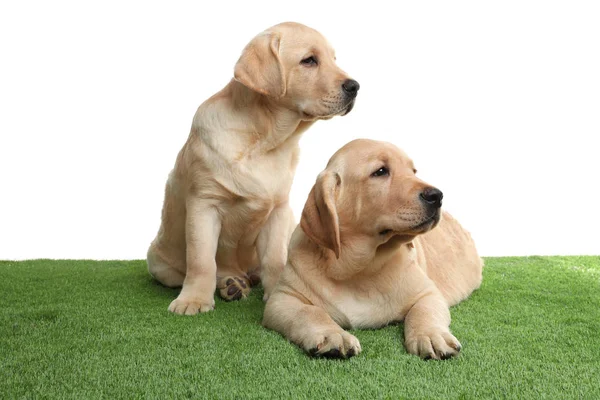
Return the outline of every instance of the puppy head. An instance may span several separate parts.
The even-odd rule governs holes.
[[[285,106],[298,112],[303,120],[327,119],[337,115],[345,115],[352,110],[359,87],[359,83],[353,80],[335,64],[335,51],[320,33],[302,24],[288,22],[277,25],[258,35],[247,45],[235,67],[234,78],[248,88],[270,97]]]
[[[350,242],[355,238],[370,238],[375,245],[380,245],[395,237],[398,243],[408,242],[418,235],[433,229],[439,221],[441,216],[442,192],[416,177],[416,170],[412,161],[403,151],[389,143],[360,139],[348,143],[333,155],[326,168],[319,176],[315,185],[311,191],[301,218],[301,226],[305,233],[316,243],[334,251],[338,258],[340,253],[340,239]]]

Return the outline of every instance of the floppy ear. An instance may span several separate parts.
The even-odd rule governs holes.
[[[247,87],[259,93],[273,97],[281,97],[285,95],[286,89],[283,67],[279,56],[280,38],[279,34],[269,32],[265,32],[255,37],[244,49],[241,56],[235,66],[234,73],[234,78]]]
[[[318,244],[334,251],[338,259],[340,255],[340,240],[339,223],[335,201],[335,195],[339,180],[339,175],[331,172],[323,172],[319,176],[309,195],[302,213],[300,224],[301,228],[309,238]]]

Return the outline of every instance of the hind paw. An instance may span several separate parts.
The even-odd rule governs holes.
[[[250,283],[247,278],[243,277],[235,276],[226,276],[218,279],[217,283],[217,287],[219,290],[219,294],[222,299],[229,301],[239,300],[247,297],[250,292]]]

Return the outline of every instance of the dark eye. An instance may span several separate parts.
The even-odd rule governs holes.
[[[313,56],[311,56],[307,58],[301,60],[301,64],[307,66],[319,65],[318,64],[317,59]]]
[[[386,167],[382,167],[372,173],[371,176],[373,177],[388,176],[389,174],[389,169]]]

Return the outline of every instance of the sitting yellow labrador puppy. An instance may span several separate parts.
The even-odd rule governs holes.
[[[335,64],[335,53],[325,38],[313,29],[297,23],[283,23],[273,27],[255,37],[245,48],[234,69],[234,77],[225,88],[200,105],[195,115],[188,140],[180,151],[166,185],[161,226],[148,251],[147,258],[149,271],[154,278],[169,287],[183,286],[179,296],[169,305],[169,310],[178,314],[192,315],[213,309],[215,288],[225,300],[234,300],[247,296],[251,285],[261,279],[267,299],[287,259],[287,248],[295,223],[287,201],[299,156],[299,138],[317,120],[347,114],[353,106],[360,86]]]
[[[343,329],[383,327],[391,322],[405,320],[405,346],[408,352],[426,359],[444,359],[457,355],[462,346],[449,330],[450,318],[449,307],[463,300],[481,284],[483,266],[470,235],[448,214],[441,211],[442,192],[416,177],[416,168],[406,154],[390,143],[360,139],[350,142],[335,153],[311,190],[302,215],[301,222],[292,235],[287,264],[266,305],[263,322],[264,326],[277,331],[312,355],[335,357],[350,357],[362,351],[358,339]]]

